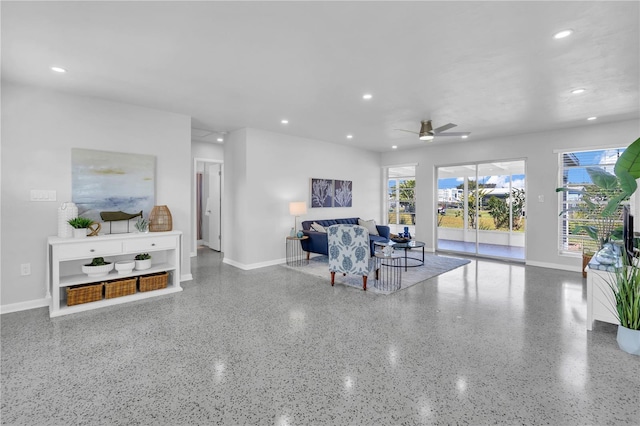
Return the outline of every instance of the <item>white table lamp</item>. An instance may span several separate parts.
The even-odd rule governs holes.
[[[289,209],[290,215],[294,215],[294,226],[292,234],[294,237],[297,232],[297,217],[303,215],[307,213],[307,207],[306,202],[289,202]]]

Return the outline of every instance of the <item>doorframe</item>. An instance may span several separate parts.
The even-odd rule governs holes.
[[[528,158],[524,157],[514,158],[470,161],[458,162],[459,163],[438,164],[434,165],[434,202],[437,207],[438,203],[438,183],[439,179],[438,172],[438,168],[471,165],[476,166],[476,179],[478,175],[477,165],[499,162],[512,162],[521,161],[524,163],[525,185],[525,206],[529,203],[528,180]],[[528,234],[528,222],[524,232],[524,259],[503,258],[503,257],[478,253],[479,243],[479,229],[476,225],[475,234],[475,241],[476,249],[474,253],[451,251],[453,253],[468,254],[472,256],[510,261],[520,263],[526,263],[527,256]],[[436,217],[433,224],[434,228],[434,241],[435,251],[448,252],[450,251],[438,248],[438,226]],[[464,214],[465,223],[462,229],[466,232],[467,221],[466,212]],[[465,187],[467,183],[465,178]],[[467,192],[466,186],[464,191]],[[478,203],[478,198],[475,202]]]
[[[220,182],[220,191],[221,205],[220,220],[221,224],[220,245],[221,250],[220,252],[223,256],[224,250],[224,237],[223,233],[224,225],[224,208],[221,207],[224,202],[224,162],[221,160],[206,158],[194,157],[192,179],[192,234],[195,238],[192,238],[191,257],[197,257],[197,208],[196,204],[197,198],[197,181],[198,165],[199,163],[210,164],[220,164],[221,177]]]

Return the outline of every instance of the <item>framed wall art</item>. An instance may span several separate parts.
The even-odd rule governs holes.
[[[311,178],[311,200],[310,205],[312,208],[331,207],[352,207],[352,181],[348,180],[337,180],[329,179]]]
[[[101,222],[100,212],[107,211],[121,211],[127,213],[137,213],[142,211],[144,216],[148,216],[155,204],[155,183],[156,157],[151,155],[124,153],[74,148],[71,150],[72,164],[72,200],[78,207],[78,215],[92,219],[97,222]]]
[[[334,189],[333,202],[334,207],[352,207],[352,181],[348,180],[334,180]]]
[[[325,179],[311,178],[311,207],[332,207],[333,203],[333,180],[329,179]]]

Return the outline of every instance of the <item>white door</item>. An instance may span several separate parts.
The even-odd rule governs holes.
[[[210,248],[217,251],[221,250],[221,164],[207,164],[209,180],[209,188],[205,214],[209,222],[209,232],[208,239]]]

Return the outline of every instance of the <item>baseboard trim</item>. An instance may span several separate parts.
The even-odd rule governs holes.
[[[532,261],[526,261],[525,265],[530,266],[542,267],[546,268],[562,270],[570,272],[582,272],[581,267],[578,265],[574,266],[551,263]]]
[[[286,262],[286,259],[280,259],[263,262],[251,264],[244,264],[233,260],[228,258],[224,258],[222,262],[243,270],[250,270],[257,269],[270,266],[278,265]]]
[[[5,305],[0,305],[0,314],[3,314],[27,310],[44,307],[48,307],[50,304],[50,298],[44,298],[28,301]]]
[[[192,274],[188,273],[190,274],[181,275],[180,280],[180,282],[189,281],[193,280],[193,278]]]

